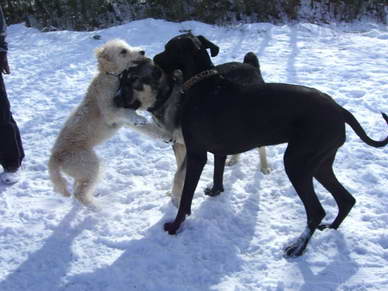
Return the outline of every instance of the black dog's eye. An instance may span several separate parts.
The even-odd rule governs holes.
[[[122,49],[120,53],[120,54],[125,55],[129,52],[128,51],[127,49]]]

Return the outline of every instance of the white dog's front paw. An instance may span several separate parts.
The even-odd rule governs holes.
[[[264,175],[267,175],[271,173],[272,169],[268,167],[261,167],[260,170]]]
[[[164,142],[168,144],[172,144],[171,145],[175,143],[176,142],[173,137],[168,135],[165,135],[161,137],[163,141]]]

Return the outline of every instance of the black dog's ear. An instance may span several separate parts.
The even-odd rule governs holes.
[[[219,47],[204,37],[205,36],[200,35],[196,37],[201,41],[201,42],[203,46],[207,49],[210,49],[211,55],[213,57],[217,56],[219,52]]]
[[[197,52],[201,51],[202,47],[202,44],[200,40],[194,36],[189,37],[191,38],[182,38],[179,44],[180,51],[187,52],[192,52],[196,54]]]

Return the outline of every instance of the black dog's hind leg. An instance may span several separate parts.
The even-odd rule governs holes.
[[[215,153],[214,158],[214,167],[213,182],[213,186],[205,189],[205,194],[209,196],[216,196],[220,194],[220,193],[224,191],[223,182],[223,178],[224,170],[225,166],[226,156],[220,155],[216,155]]]
[[[338,214],[333,223],[329,225],[321,225],[318,227],[321,231],[326,228],[330,228],[337,229],[349,213],[352,208],[356,202],[355,198],[345,189],[337,179],[333,171],[333,165],[335,157],[336,152],[326,160],[322,163],[315,173],[314,177],[332,194],[337,204],[339,209]]]
[[[185,180],[181,198],[179,207],[177,215],[174,221],[164,225],[164,230],[171,234],[176,234],[176,232],[179,228],[182,222],[185,220],[186,216],[191,214],[191,205],[194,193],[196,188],[203,169],[206,163],[207,159],[207,151],[193,152],[195,153],[187,151],[187,166]]]
[[[311,153],[310,149],[302,147],[304,146],[290,143],[285,153],[284,159],[285,169],[288,176],[291,182],[304,205],[307,217],[307,226],[304,232],[289,246],[285,248],[285,257],[294,257],[302,255],[311,237],[321,222],[325,215],[325,212],[313,188],[313,171],[317,166],[319,161],[318,158],[318,153]]]

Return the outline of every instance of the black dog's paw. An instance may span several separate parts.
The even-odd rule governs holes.
[[[290,246],[284,249],[284,257],[287,258],[295,258],[300,256],[303,255],[305,249],[301,250],[299,246],[295,245],[291,246]]]
[[[292,243],[288,246],[284,248],[284,257],[287,258],[295,258],[300,256],[303,255],[307,245],[307,241],[306,240],[302,238],[298,238],[297,240]]]
[[[323,231],[323,230],[332,228],[330,224],[322,224],[318,225],[317,229],[321,231]]]
[[[178,228],[179,230],[180,224],[177,224],[174,220],[174,222],[165,223],[164,226],[164,230],[168,232],[168,234],[172,235],[176,235]]]
[[[218,195],[224,191],[224,188],[222,187],[219,188],[215,187],[208,187],[204,190],[205,194],[206,195],[211,196],[213,197]]]

